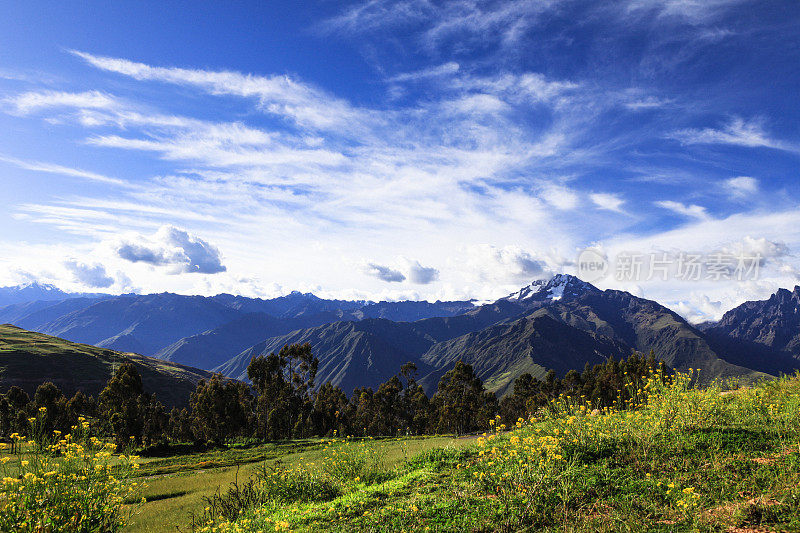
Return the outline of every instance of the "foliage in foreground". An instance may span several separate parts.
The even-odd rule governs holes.
[[[88,433],[89,423],[79,418],[79,425],[73,426],[72,433],[62,436],[57,429],[50,438],[45,438],[41,433],[46,411],[43,407],[38,416],[30,418],[31,434],[37,436],[36,440],[29,440],[15,433],[12,437],[14,454],[0,458],[2,481],[0,488],[0,531],[17,532],[107,532],[118,531],[126,524],[136,506],[123,507],[124,502],[135,500],[141,486],[127,479],[138,467],[135,456],[115,455],[116,443],[100,441]],[[13,446],[2,444],[3,449],[8,450]]]
[[[690,373],[666,377],[658,373],[628,382],[633,409],[597,411],[591,403],[565,396],[526,420],[521,419],[509,431],[496,420],[493,431],[480,437],[470,451],[436,450],[406,462],[403,467],[365,481],[361,475],[338,481],[339,492],[288,501],[270,497],[260,506],[242,509],[235,521],[210,518],[201,528],[206,531],[247,532],[275,530],[320,531],[386,530],[481,531],[725,531],[732,527],[800,531],[800,377],[786,378],[729,394],[712,387],[700,391],[693,387]],[[333,479],[325,470],[309,466],[303,474]]]

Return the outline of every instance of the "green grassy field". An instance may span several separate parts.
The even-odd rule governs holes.
[[[695,390],[683,376],[669,387],[650,380],[646,389],[635,392],[642,400],[634,410],[598,412],[573,401],[555,403],[550,410],[510,428],[497,427],[482,438],[470,440],[421,440],[401,452],[398,444],[388,444],[392,459],[379,469],[369,459],[381,455],[380,443],[327,442],[324,447],[292,454],[289,469],[259,474],[257,505],[246,505],[229,520],[210,519],[199,531],[248,532],[283,530],[302,531],[694,531],[723,532],[800,531],[800,378],[784,379],[729,393],[714,388]],[[183,490],[178,477],[159,489],[165,493]],[[230,469],[213,474],[214,483],[229,479],[234,473]]]
[[[187,530],[190,512],[201,512],[205,505],[203,498],[211,496],[219,489],[224,490],[237,479],[242,482],[254,473],[257,468],[265,464],[270,465],[278,461],[287,465],[304,464],[321,461],[327,453],[325,449],[326,441],[319,438],[292,442],[233,447],[227,449],[183,454],[161,458],[141,458],[140,481],[146,482],[147,487],[142,494],[148,500],[135,515],[126,532],[143,532],[176,531],[176,527]],[[374,441],[370,446],[380,449],[384,467],[388,470],[394,469],[408,459],[425,451],[446,446],[460,448],[474,443],[474,439],[457,439],[450,437],[424,437],[420,438],[389,439]]]

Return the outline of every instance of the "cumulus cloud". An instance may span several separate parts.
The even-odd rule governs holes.
[[[439,278],[439,272],[436,268],[423,266],[417,261],[411,261],[408,270],[408,278],[412,283],[419,284],[428,284],[438,280]]]
[[[64,262],[64,267],[72,274],[74,281],[83,285],[94,288],[107,288],[113,285],[115,281],[112,277],[108,275],[104,266],[100,264],[96,263],[90,265],[74,260],[69,260]]]
[[[469,257],[467,261],[467,266],[480,280],[500,284],[521,284],[528,283],[535,279],[543,279],[551,276],[552,272],[544,258],[536,257],[519,246],[510,245],[502,247],[488,245],[473,246],[469,251]]]
[[[124,239],[116,245],[116,254],[124,260],[136,263],[140,262],[156,266],[169,266],[172,274],[191,273],[214,274],[224,272],[228,269],[222,264],[221,254],[218,248],[204,240],[174,226],[167,225],[161,227],[155,235],[149,236],[138,235],[132,239]]]
[[[723,252],[732,254],[736,256],[753,257],[760,256],[760,267],[764,267],[768,261],[774,260],[782,264],[779,260],[791,254],[789,248],[784,242],[780,241],[770,240],[766,238],[756,238],[749,236],[745,236],[742,240],[731,243],[721,249]]]
[[[365,274],[379,279],[386,282],[401,282],[405,281],[406,277],[403,273],[398,270],[393,269],[387,266],[371,263],[365,264],[363,269]]]

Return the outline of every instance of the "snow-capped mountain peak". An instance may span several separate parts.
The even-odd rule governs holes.
[[[566,296],[570,296],[574,297],[588,291],[597,291],[598,289],[574,276],[566,274],[558,274],[549,280],[536,280],[529,285],[519,290],[504,298],[505,300],[516,301],[552,301],[559,300]]]

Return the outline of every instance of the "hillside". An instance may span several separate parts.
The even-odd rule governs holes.
[[[710,341],[721,351],[727,354],[730,360],[739,364],[747,364],[769,373],[790,373],[800,368],[800,286],[796,286],[792,291],[780,289],[766,300],[746,302],[724,314],[720,322],[704,324],[703,329]]]
[[[497,325],[434,345],[420,359],[437,370],[422,379],[422,383],[428,394],[433,394],[441,376],[459,360],[472,365],[486,387],[501,396],[512,390],[515,379],[525,372],[542,380],[550,369],[562,376],[570,370],[582,370],[586,364],[593,365],[600,364],[610,357],[617,359],[628,357],[633,350],[626,344],[592,333],[579,330],[555,318],[545,308],[511,323]]]
[[[64,394],[70,396],[79,390],[96,397],[122,362],[128,360],[134,363],[141,376],[146,392],[156,394],[159,400],[167,406],[186,404],[198,381],[211,376],[208,372],[152,358],[129,353],[119,353],[106,349],[71,342],[58,338],[25,330],[7,324],[0,326],[0,390],[4,391],[14,385],[22,387],[31,397],[41,383],[49,381],[58,386]]]
[[[237,379],[247,380],[247,367],[253,357],[279,351],[285,344],[310,343],[319,361],[316,383],[320,384],[329,381],[341,387],[348,394],[358,387],[370,386],[375,388],[381,383],[398,373],[401,365],[409,361],[419,362],[419,356],[433,344],[433,340],[416,330],[412,323],[397,323],[380,319],[369,319],[361,321],[339,322],[293,332],[286,335],[271,338],[252,347],[214,370],[225,375]],[[428,369],[425,364],[422,369]]]
[[[398,449],[410,446],[406,439],[355,441],[334,437],[324,440],[325,449],[264,472],[253,471],[250,480],[263,496],[246,502],[234,488],[211,500],[199,522],[210,530],[250,533],[275,529],[298,531],[570,531],[693,531],[726,532],[799,531],[800,523],[797,489],[800,478],[800,382],[797,377],[770,381],[751,388],[724,392],[717,388],[695,389],[686,373],[662,384],[659,374],[649,377],[631,409],[594,411],[580,402],[557,401],[527,420],[509,421],[495,419],[482,436],[465,438],[410,457]]]

